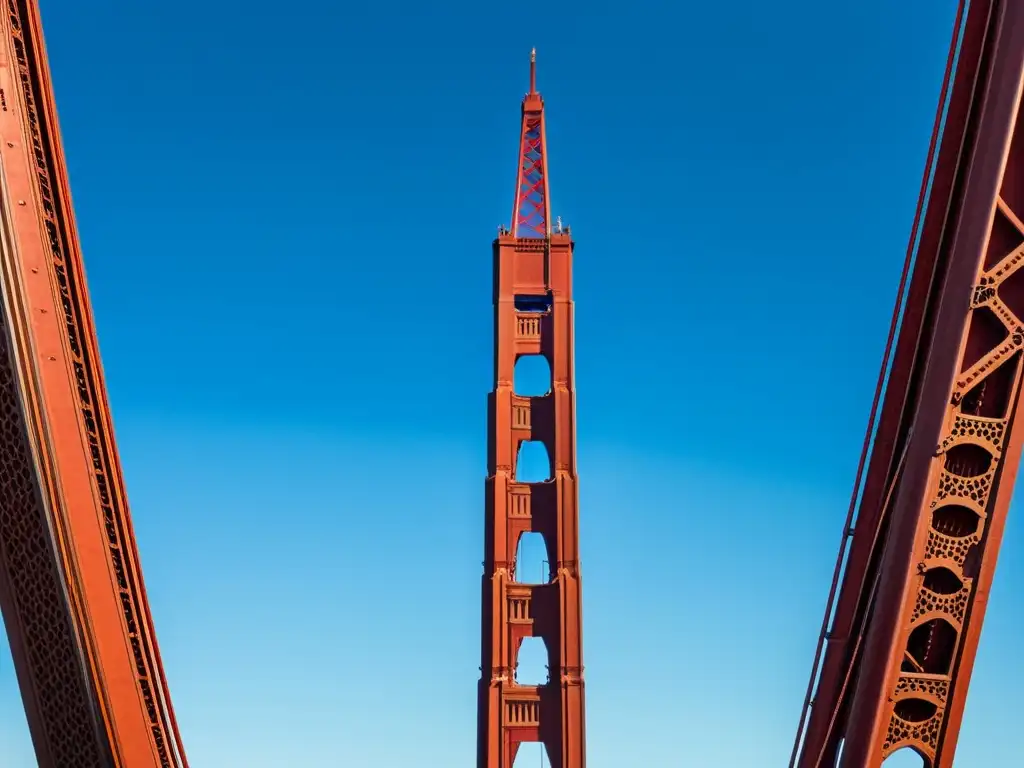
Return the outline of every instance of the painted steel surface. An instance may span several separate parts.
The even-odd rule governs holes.
[[[585,725],[574,406],[572,267],[573,244],[569,230],[551,226],[543,102],[535,86],[535,56],[531,55],[530,91],[523,100],[521,137],[512,225],[494,240],[495,390],[489,395],[484,574],[482,584],[482,675],[479,688],[478,768],[511,768],[522,743],[543,742],[552,768],[585,768]],[[544,355],[551,371],[550,389],[546,395],[528,397],[514,393],[514,363],[524,355]],[[540,685],[519,685],[515,678],[519,650],[526,637],[543,638],[547,649],[549,681]],[[532,531],[544,535],[549,571],[543,583],[531,583],[517,566],[516,553],[521,536]],[[547,482],[517,482],[517,460],[524,441],[542,441],[549,457],[551,477]]]
[[[893,327],[900,330],[894,348],[888,347],[880,378],[881,410],[873,409],[865,446],[864,474],[859,472],[812,680],[791,765],[875,768],[899,749],[914,749],[929,766],[951,767],[1006,514],[1019,462],[1024,429],[1016,428],[1024,347],[1024,223],[1024,128],[1019,126],[1024,64],[1024,4],[994,0],[961,3],[940,107]]]
[[[118,457],[72,206],[36,0],[8,0],[0,25],[0,259],[3,299],[0,341],[0,599],[39,766],[46,768],[184,768],[187,764],[174,719],[147,600]]]

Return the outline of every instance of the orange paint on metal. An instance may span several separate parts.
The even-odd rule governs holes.
[[[14,512],[26,520],[39,520],[38,529],[21,529],[23,536],[47,534],[48,548],[36,554],[33,593],[25,584],[24,565],[17,556],[27,543],[2,530],[4,607],[38,761],[41,766],[123,766],[127,768],[183,768],[187,765],[170,703],[147,602],[117,454],[68,184],[37,4],[32,0],[11,1],[0,22],[0,162],[3,184],[3,274],[8,375],[15,380],[25,438],[24,446],[9,438],[0,448],[10,457],[21,451],[32,468],[40,496]],[[56,677],[32,661],[47,640],[38,622],[51,622],[61,651],[49,661],[62,667]],[[52,603],[59,591],[68,628],[42,611]]]
[[[918,248],[895,351],[855,520],[847,536],[852,539],[832,622],[822,635],[823,663],[805,703],[806,732],[801,725],[792,765],[807,768],[837,765],[852,768],[878,768],[895,750],[912,749],[932,768],[952,766],[978,640],[1024,438],[1018,422],[1024,354],[1024,292],[1019,283],[1024,263],[1024,118],[1020,109],[1024,82],[1024,5],[996,0],[976,0],[960,8],[963,30],[955,73],[948,81],[948,106],[928,196],[922,191]]]
[[[489,397],[489,473],[486,498],[485,557],[482,596],[482,675],[479,694],[478,768],[511,768],[522,742],[543,742],[553,768],[585,768],[585,722],[576,466],[573,357],[572,242],[569,230],[551,232],[543,104],[535,82],[535,54],[531,54],[531,89],[524,99],[515,206],[510,230],[501,232],[493,245],[495,280],[495,388]],[[516,553],[520,537],[529,531],[544,535],[550,572],[546,584],[521,583],[516,576]],[[547,357],[552,377],[549,394],[533,397],[518,395],[513,391],[513,370],[518,357],[539,354]],[[518,652],[525,637],[542,637],[548,650],[549,681],[542,685],[518,685],[515,680]],[[516,463],[520,445],[529,439],[546,445],[553,475],[549,481],[534,483],[516,482]]]

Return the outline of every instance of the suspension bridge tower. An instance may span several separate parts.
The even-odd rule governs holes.
[[[572,266],[573,244],[569,230],[551,221],[543,99],[536,89],[535,51],[531,53],[530,88],[523,101],[517,177],[510,229],[502,229],[494,243],[494,391],[489,395],[488,462],[482,614],[482,674],[479,693],[478,768],[511,768],[522,743],[542,742],[552,768],[585,768],[585,725],[574,408]],[[525,637],[542,638],[547,649],[549,678],[543,685],[521,685],[516,682],[517,659]],[[515,392],[513,375],[517,360],[533,354],[545,357],[552,376],[547,394],[528,397]],[[516,552],[523,534],[540,533],[546,544],[548,572],[539,584],[527,582],[535,576],[517,568]],[[545,482],[517,482],[517,467],[523,444],[532,441],[543,443],[549,457],[550,475]]]

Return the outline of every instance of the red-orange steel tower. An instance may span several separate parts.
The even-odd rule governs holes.
[[[482,619],[482,674],[479,693],[478,768],[511,768],[522,742],[543,742],[552,768],[585,768],[584,687],[581,642],[581,612],[573,378],[572,240],[569,230],[551,226],[543,101],[535,86],[535,52],[531,54],[530,90],[523,101],[519,160],[511,230],[502,230],[494,243],[495,388],[489,397],[489,442]],[[538,686],[517,685],[515,681],[518,654],[524,637],[542,637],[548,652],[549,682]],[[526,355],[544,355],[553,376],[548,394],[537,397],[518,396],[513,389],[515,361]],[[525,583],[526,575],[517,573],[516,550],[521,536],[528,531],[544,535],[549,571],[547,583]],[[552,479],[538,483],[516,482],[519,451],[525,441],[541,441],[547,449]]]
[[[1016,0],[974,0],[960,7],[922,193],[847,524],[793,759],[799,768],[878,768],[890,754],[904,748],[916,751],[930,768],[951,767],[1007,512],[1024,442],[1021,399],[1024,346],[1024,116],[1020,107],[1024,79],[1024,4]]]
[[[0,446],[0,601],[38,762],[44,768],[184,768],[186,761],[173,715],[142,578],[113,431],[72,207],[37,2],[33,0],[7,0],[0,22]]]

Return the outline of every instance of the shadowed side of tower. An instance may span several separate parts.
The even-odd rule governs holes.
[[[573,244],[570,232],[559,224],[552,231],[545,136],[544,102],[536,89],[535,52],[531,54],[530,90],[523,100],[519,158],[511,229],[501,231],[494,243],[495,388],[489,397],[484,576],[482,586],[482,674],[479,693],[478,768],[511,768],[521,744],[543,742],[552,768],[585,768],[585,725],[574,408],[572,266]],[[514,391],[514,370],[518,359],[532,355],[544,356],[552,377],[546,394],[531,396]],[[526,638],[539,638],[547,648],[548,682],[530,686],[516,681],[519,652]],[[517,567],[517,551],[524,534],[543,536],[548,573],[539,576]],[[548,454],[549,478],[540,482],[522,482],[518,473],[524,444],[540,443]]]

